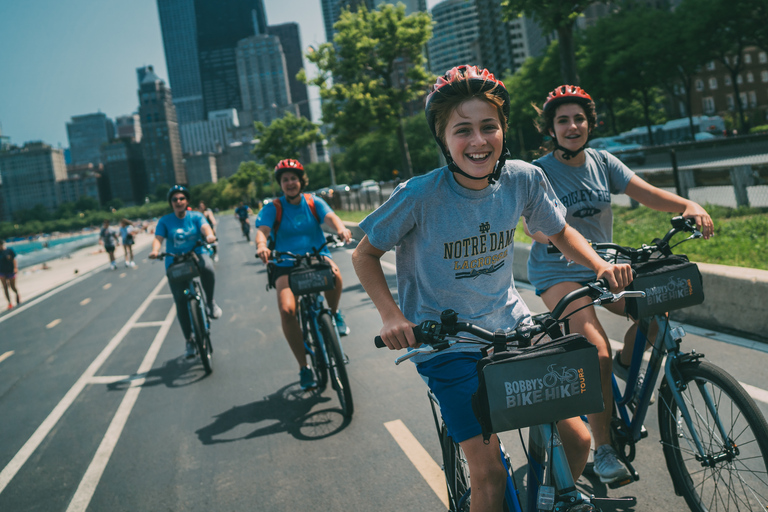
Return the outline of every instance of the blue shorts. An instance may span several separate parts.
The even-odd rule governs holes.
[[[14,279],[16,276],[17,275],[13,272],[8,273],[2,272],[0,272],[0,277],[10,280],[10,279]]]
[[[426,378],[430,389],[438,400],[440,406],[441,414],[451,436],[458,443],[482,434],[482,429],[473,412],[471,402],[472,396],[478,389],[477,363],[483,355],[479,352],[457,352],[440,355],[422,363],[417,364],[418,373]]]

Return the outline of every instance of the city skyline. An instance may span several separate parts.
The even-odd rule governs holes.
[[[34,0],[30,2],[7,4],[0,22],[0,46],[8,49],[0,54],[0,71],[4,78],[0,83],[0,125],[3,135],[10,137],[13,144],[20,146],[29,141],[42,141],[55,147],[68,147],[66,124],[74,116],[101,112],[111,119],[134,113],[138,108],[136,69],[151,64],[159,77],[169,84],[156,0],[134,0],[130,2],[119,2],[115,0],[71,0],[67,3],[50,0]],[[320,0],[264,0],[269,25],[296,22],[300,25],[302,43],[305,47],[322,44],[325,39]],[[320,116],[317,89],[311,86],[309,93],[313,119],[317,122]],[[316,73],[305,59],[310,76]],[[440,0],[427,0],[430,8]]]

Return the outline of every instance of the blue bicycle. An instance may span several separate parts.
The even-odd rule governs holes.
[[[194,252],[199,247],[203,247],[210,252],[214,245],[198,241],[197,245],[189,252],[182,254],[159,253],[156,258],[161,259],[167,256],[173,256],[173,262],[168,268],[166,272],[169,283],[180,283],[185,287],[184,294],[187,299],[187,310],[197,351],[206,374],[210,374],[213,370],[212,361],[213,350],[210,338],[210,321],[207,302],[200,280],[200,271],[198,265],[199,255]]]
[[[302,331],[304,344],[319,392],[325,391],[330,375],[332,388],[336,391],[345,418],[351,418],[354,410],[353,400],[346,365],[349,361],[344,353],[337,328],[330,309],[326,306],[322,292],[335,288],[335,277],[330,266],[320,252],[325,246],[338,247],[345,245],[336,236],[329,235],[324,244],[305,254],[296,254],[286,251],[272,251],[268,268],[270,274],[275,261],[292,260],[295,265],[289,277],[289,284],[297,300],[297,314]],[[271,278],[268,289],[273,285]]]
[[[523,423],[509,430],[529,427],[527,497],[526,509],[522,507],[519,495],[520,486],[515,480],[510,458],[499,439],[501,461],[507,473],[504,510],[511,512],[529,511],[584,512],[598,511],[597,503],[610,503],[627,506],[636,503],[635,498],[598,498],[584,495],[576,489],[554,419],[543,424]],[[644,293],[627,291],[612,294],[604,281],[597,281],[567,294],[552,312],[534,316],[532,325],[524,325],[512,331],[490,331],[469,323],[457,322],[457,312],[448,309],[441,314],[440,322],[426,321],[414,328],[414,333],[421,346],[397,358],[396,365],[418,354],[428,354],[444,350],[457,342],[476,343],[487,351],[492,345],[495,356],[504,359],[506,351],[535,345],[548,335],[553,344],[573,336],[563,336],[562,325],[567,334],[567,317],[561,318],[569,303],[587,296],[592,300],[586,307],[618,301],[625,297],[641,297]],[[440,414],[438,401],[430,391],[428,393],[442,452],[444,473],[448,491],[450,512],[469,512],[471,500],[471,483],[468,465],[461,446],[452,439]],[[541,374],[559,382],[549,388],[579,386],[571,381],[571,372],[560,367],[560,373],[554,372],[545,365]],[[602,393],[590,387],[593,399],[598,399],[602,409]],[[526,414],[516,413],[521,422],[529,421]],[[385,347],[378,335],[375,340],[376,347]],[[462,332],[472,334],[472,338],[457,335]],[[596,349],[593,364],[597,364]],[[512,381],[520,377],[509,375]],[[552,411],[558,407],[547,406]],[[523,449],[525,444],[520,433]]]

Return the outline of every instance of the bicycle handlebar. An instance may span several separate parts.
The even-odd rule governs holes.
[[[454,336],[461,332],[472,334],[484,341],[472,340],[472,342],[487,346],[492,344],[495,350],[503,350],[509,345],[521,347],[530,346],[533,337],[540,334],[552,334],[556,337],[562,336],[559,324],[569,317],[559,318],[571,303],[583,297],[590,297],[593,305],[615,302],[625,297],[644,297],[645,293],[641,291],[623,291],[616,294],[610,292],[606,279],[601,279],[569,293],[561,299],[551,313],[546,313],[533,317],[534,323],[523,325],[511,331],[496,330],[492,332],[476,325],[464,322],[457,322],[458,313],[450,309],[442,312],[440,322],[427,320],[412,328],[417,341],[422,346],[412,350],[396,359],[396,365],[418,354],[426,354],[441,351],[456,343],[458,339],[447,339],[447,336]],[[386,346],[380,336],[376,336],[374,342],[378,349]]]
[[[321,256],[320,251],[327,246],[332,247],[340,247],[346,244],[337,235],[331,234],[326,236],[326,241],[318,248],[312,248],[311,251],[304,254],[296,254],[289,251],[280,251],[274,250],[270,251],[270,258],[276,262],[281,262],[285,256],[286,257],[295,261],[297,265],[303,260],[311,261],[313,258],[321,262]]]
[[[171,256],[175,258],[183,258],[188,256],[194,252],[198,247],[203,247],[209,250],[218,245],[218,240],[210,243],[198,240],[194,248],[189,251],[185,253],[177,254],[162,252],[158,253],[154,258],[152,258],[150,253],[150,259],[157,259],[158,260],[165,257]]]

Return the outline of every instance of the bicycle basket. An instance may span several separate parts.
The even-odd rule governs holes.
[[[171,264],[168,268],[166,272],[169,283],[186,283],[192,279],[200,275],[198,266],[196,260],[193,258],[189,258]]]
[[[316,263],[306,267],[298,268],[290,273],[289,278],[289,286],[295,295],[301,295],[330,290],[335,288],[335,278],[331,266],[326,263]]]
[[[704,294],[702,276],[696,264],[689,261],[685,255],[672,255],[668,257],[633,265],[633,269],[637,272],[637,276],[627,289],[644,291],[647,295],[643,298],[627,300],[626,312],[636,319],[700,304],[704,301]]]
[[[602,411],[604,407],[597,348],[579,334],[571,334],[548,343],[496,354],[481,359],[477,364],[479,383],[478,389],[472,398],[472,407],[486,438],[494,433],[554,422],[559,420]]]

